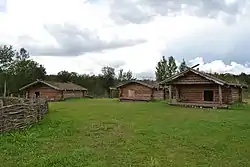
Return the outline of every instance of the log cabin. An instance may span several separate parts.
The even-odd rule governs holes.
[[[36,80],[36,81],[24,86],[18,90],[25,92],[26,99],[27,98],[46,98],[49,100],[62,100],[70,98],[81,98],[87,95],[87,89],[83,87],[70,82],[60,82],[50,81]]]
[[[247,88],[247,86],[241,84],[228,82],[206,73],[196,70],[192,68],[187,68],[184,72],[180,73],[169,78],[159,83],[163,86],[168,86],[169,90],[169,97],[170,101],[169,104],[172,105],[197,106],[200,107],[214,107],[227,108],[231,104],[237,102],[243,102],[243,88]],[[173,87],[176,92],[174,98],[173,100],[172,91]]]
[[[119,100],[122,101],[150,101],[154,99],[161,100],[162,98],[163,100],[166,95],[164,92],[166,92],[164,88],[159,86],[160,85],[156,82],[155,82],[147,81],[149,82],[136,80],[132,80],[119,84],[116,88],[118,89],[119,93]]]

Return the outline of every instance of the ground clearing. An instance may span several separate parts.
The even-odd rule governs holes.
[[[158,102],[146,103],[142,102],[134,103],[121,103],[115,100],[99,99],[90,99],[86,100],[74,100],[63,102],[50,103],[50,113],[46,117],[44,121],[26,130],[4,134],[0,135],[0,161],[1,167],[23,166],[28,167],[39,167],[43,166],[54,167],[70,166],[105,167],[125,167],[132,166],[137,167],[141,166],[145,167],[158,166],[166,167],[173,166],[177,167],[190,166],[250,166],[250,108],[242,107],[237,110],[217,110],[170,107],[164,102]]]

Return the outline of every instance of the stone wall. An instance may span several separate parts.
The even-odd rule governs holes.
[[[0,132],[5,132],[9,131],[13,129],[23,128],[27,126],[35,123],[43,119],[44,115],[48,112],[48,103],[46,100],[42,99],[29,100],[25,99],[17,98],[0,98]]]

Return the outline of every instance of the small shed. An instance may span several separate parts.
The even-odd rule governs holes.
[[[26,95],[26,98],[36,98],[38,97],[47,98],[51,100],[63,100],[69,98],[80,98],[86,96],[87,92],[87,89],[79,85],[77,85],[71,82],[61,82],[49,81],[37,80],[19,89],[20,91],[24,91]]]
[[[227,107],[227,105],[236,102],[243,102],[243,89],[248,87],[245,85],[227,82],[204,72],[199,71],[192,68],[187,68],[184,72],[180,73],[169,78],[161,82],[160,81],[160,85],[165,86],[169,86],[169,92],[170,104],[175,105],[183,105],[187,106],[192,105],[192,106],[211,107]],[[174,88],[176,92],[175,95],[175,99],[171,98],[173,97],[171,91]]]
[[[164,87],[160,86],[159,83],[152,81],[148,81],[130,80],[132,81],[127,81],[118,85],[117,88],[119,92],[119,97],[120,101],[150,101],[154,99],[158,99],[158,100],[162,99],[166,96],[164,92],[166,92],[165,91]]]

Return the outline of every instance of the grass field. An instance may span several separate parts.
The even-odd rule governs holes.
[[[141,102],[135,103],[121,103],[115,100],[95,99],[87,100],[73,100],[62,102],[50,103],[50,112],[41,123],[25,130],[2,134],[0,136],[0,166],[3,167],[35,167],[40,167],[44,166],[53,167],[70,167],[84,166],[91,167],[127,167],[132,166],[136,167],[143,166],[148,167],[191,166],[223,166],[227,167],[234,166],[250,166],[250,107],[242,107],[237,110],[222,110],[202,109],[182,108],[169,106],[164,102],[159,102],[145,103]]]

